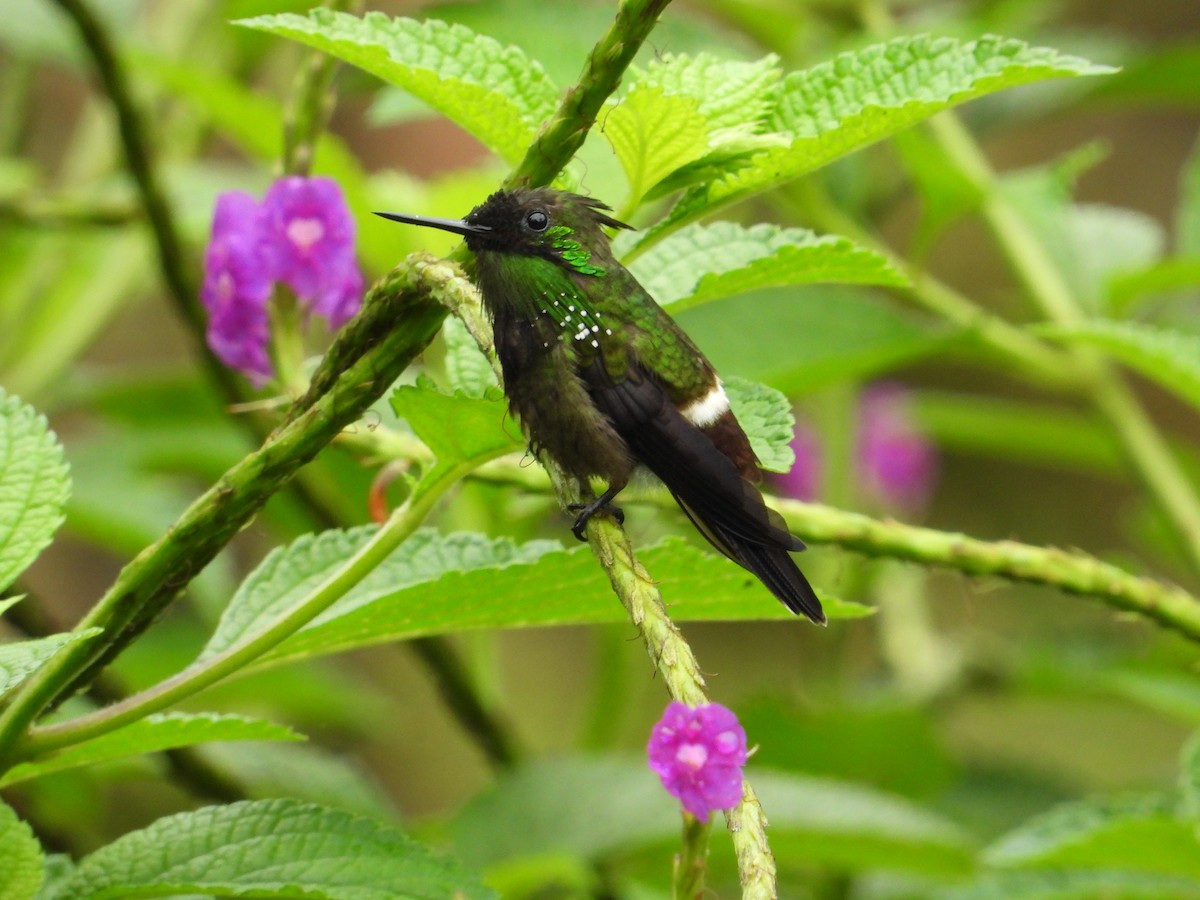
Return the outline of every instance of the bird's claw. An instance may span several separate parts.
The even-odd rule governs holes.
[[[588,504],[577,503],[568,505],[568,510],[579,512],[571,528],[572,533],[583,543],[587,540],[585,532],[587,524],[593,516],[600,512],[604,512],[612,516],[618,524],[623,525],[625,517],[622,508],[611,505],[610,499],[600,498]]]

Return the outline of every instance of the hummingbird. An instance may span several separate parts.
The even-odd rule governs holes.
[[[763,477],[748,438],[733,413],[719,376],[695,344],[614,256],[607,230],[631,228],[609,215],[610,208],[596,199],[546,187],[498,190],[461,220],[378,212],[393,221],[445,230],[462,236],[475,259],[475,279],[491,322],[510,410],[523,426],[533,452],[544,452],[582,483],[595,476],[608,485],[591,503],[577,505],[572,531],[582,541],[590,518],[604,512],[623,522],[623,513],[611,503],[638,470],[647,470],[663,483],[698,531],[720,552],[752,573],[790,610],[823,625],[826,620],[817,596],[789,553],[806,548],[764,500],[756,485]]]

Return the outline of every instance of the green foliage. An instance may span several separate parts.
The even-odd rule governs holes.
[[[455,863],[436,856],[392,827],[336,810],[285,800],[240,802],[173,815],[125,836],[85,858],[70,878],[55,885],[51,899],[92,900],[141,894],[218,893],[224,896],[289,897],[302,896],[335,900],[381,900],[385,897],[422,900],[453,895],[471,899],[495,896]]]
[[[763,469],[774,472],[785,472],[791,469],[795,455],[789,445],[794,433],[795,421],[787,398],[781,393],[765,385],[733,377],[725,383],[731,407],[750,439],[752,447]]]
[[[766,130],[786,139],[782,146],[750,152],[725,162],[724,171],[712,181],[688,190],[667,215],[643,236],[639,249],[699,217],[814,170],[855,149],[895,133],[945,109],[991,92],[1049,78],[1106,73],[1111,69],[1011,39],[989,37],[970,42],[916,35],[846,53],[807,71],[791,73],[780,82],[777,99],[765,121]]]
[[[41,848],[28,824],[20,820],[10,807],[0,801],[0,845],[4,852],[4,865],[0,869],[0,896],[8,900],[31,900],[35,897],[42,882],[43,857]]]
[[[984,859],[994,866],[1054,866],[1132,871],[1187,877],[1200,884],[1200,844],[1193,824],[1177,816],[1174,798],[1156,794],[1146,794],[1080,801],[1061,805],[1011,831],[985,850]]]
[[[783,228],[762,224],[747,228],[727,221],[712,224],[687,226],[636,259],[631,270],[659,303],[674,312],[735,295],[764,289],[825,282],[835,282],[900,286],[908,282],[885,257],[837,236],[819,236],[803,229]]]
[[[266,657],[263,664],[279,664],[417,636],[483,629],[622,622],[626,616],[605,585],[594,578],[594,565],[584,547],[565,551],[557,542],[540,540],[521,544],[470,533],[443,535],[427,528],[412,536],[366,579],[348,592],[335,606]],[[200,660],[212,657],[295,607],[371,538],[374,528],[361,528],[345,532],[325,531],[274,551],[243,584],[228,606]],[[676,605],[672,612],[682,620],[787,619],[787,611],[769,602],[765,590],[728,561],[673,538],[640,554]],[[830,599],[830,618],[869,615],[869,608]]]
[[[487,358],[459,319],[450,317],[441,330],[446,347],[445,369],[449,388],[472,399],[482,399],[498,390],[498,379]]]
[[[50,542],[63,520],[63,511],[69,491],[68,473],[62,449],[44,418],[29,406],[0,389],[0,590],[7,588]]]
[[[518,161],[532,140],[540,123],[555,109],[557,89],[540,66],[513,47],[503,47],[491,38],[433,19],[422,22],[371,13],[362,18],[317,8],[307,16],[283,14],[243,20],[238,24],[302,42],[397,85],[456,122],[508,162]]]
[[[793,396],[848,379],[868,379],[954,345],[955,332],[876,297],[849,289],[812,288],[789,295],[783,292],[754,294],[686,311],[679,321],[720,371],[737,372]]]
[[[1185,436],[1200,405],[1200,149],[1182,163],[1173,228],[1112,199],[1172,149],[1167,128],[1144,164],[1122,128],[1053,159],[1029,142],[1088,102],[1091,117],[1144,103],[1197,105],[1196,47],[1138,47],[1131,36],[1082,32],[1051,3],[930,4],[894,23],[859,21],[868,8],[755,1],[671,8],[623,78],[611,68],[649,13],[628,0],[600,52],[587,54],[613,17],[603,6],[518,0],[442,4],[426,21],[249,2],[174,5],[148,20],[126,1],[97,9],[150,138],[139,155],[126,114],[96,129],[105,97],[54,108],[52,139],[40,104],[95,61],[43,4],[21,0],[0,25],[6,77],[0,122],[0,588],[29,594],[0,597],[0,787],[0,898],[85,898],[184,895],[350,898],[417,897],[667,896],[680,811],[638,754],[667,688],[714,696],[738,709],[755,750],[746,774],[764,808],[779,884],[743,895],[958,900],[1200,896],[1200,737],[1189,737],[1176,771],[1170,757],[1200,719],[1192,646],[1087,607],[999,584],[1012,576],[1080,590],[1035,543],[1088,550],[1087,565],[1134,586],[1105,600],[1193,638],[1200,632],[1195,530],[1197,454]],[[279,407],[305,389],[305,365],[259,394],[125,361],[162,325],[148,316],[173,257],[194,281],[218,191],[264,189],[297,125],[321,123],[338,98],[334,128],[297,149],[342,186],[356,218],[359,257],[375,275],[436,236],[377,222],[373,208],[461,215],[528,154],[645,230],[616,238],[616,252],[712,359],[765,470],[789,469],[796,417],[816,424],[820,494],[804,564],[832,620],[828,633],[798,622],[740,567],[710,551],[656,486],[633,485],[619,498],[639,567],[592,533],[612,584],[589,547],[562,544],[568,524],[510,415],[491,361],[457,317],[447,319],[437,348],[393,385],[377,347],[408,329],[428,340],[445,303],[470,320],[476,301],[452,265],[410,262],[386,282],[397,289],[338,338],[338,358],[370,363],[287,415],[298,430],[352,394],[373,407],[287,483],[291,449],[273,448],[237,477],[280,491],[262,512],[242,508],[227,470],[285,419]],[[912,427],[943,452],[942,482],[929,509],[840,510],[871,477],[860,397],[872,378],[917,378]],[[107,668],[93,708],[71,666],[114,637],[101,627],[55,634],[103,593],[99,622],[158,591],[180,601]],[[200,574],[192,558],[144,580],[127,562],[153,543],[188,549],[206,536],[175,520],[211,484],[230,551]],[[705,892],[730,897],[763,870],[753,806],[712,832]],[[963,568],[966,546],[995,553],[996,585],[968,586],[924,567]],[[269,648],[243,649],[318,598],[333,604]],[[1143,410],[1124,368],[1185,401]],[[989,33],[1014,33],[1126,64],[1122,74],[1082,58]],[[1029,168],[996,175],[973,135],[987,139]],[[175,241],[146,209],[149,173],[161,183]],[[388,825],[413,808],[440,856]],[[147,820],[211,793],[257,799]],[[400,472],[393,512],[383,525],[362,525],[366,506],[381,520],[386,478]],[[646,596],[632,623],[611,589],[627,581]],[[34,833],[73,848],[100,848],[78,860],[44,855]],[[16,393],[47,410],[68,446],[73,488],[54,432]],[[427,128],[430,113],[451,120],[491,155],[456,133]],[[202,712],[161,712],[206,687]],[[565,142],[595,128],[567,175]],[[55,60],[55,92],[36,85],[45,59]],[[560,236],[583,273],[596,257]],[[38,557],[59,530],[72,541]],[[155,765],[110,764],[156,754]]]
[[[950,874],[971,871],[974,859],[973,839],[963,829],[938,814],[900,798],[875,789],[824,779],[767,774],[755,778],[756,787],[779,836],[773,841],[786,865],[817,863],[851,870],[862,867],[917,872]]]
[[[152,716],[98,738],[80,743],[40,761],[15,766],[0,778],[0,786],[6,786],[53,773],[90,765],[207,742],[228,741],[303,741],[303,736],[283,726],[235,715],[172,713]]]
[[[604,116],[604,132],[625,172],[629,185],[630,199],[636,203],[655,185],[670,173],[702,157],[708,149],[706,119],[699,112],[698,98],[663,92],[661,88],[638,85]]]
[[[420,386],[400,386],[392,393],[391,402],[393,409],[425,443],[443,468],[459,465],[471,466],[519,448],[523,443],[515,427],[507,417],[507,406],[502,399],[456,394],[450,397],[427,384]],[[473,394],[480,383],[476,382],[470,389]]]
[[[19,642],[0,644],[0,695],[4,694],[16,687],[39,669],[61,649],[72,643],[96,637],[101,633],[99,628],[89,630],[60,634]]]
[[[1200,336],[1186,335],[1176,331],[1133,323],[1102,320],[1092,320],[1076,326],[1045,326],[1039,329],[1043,334],[1068,343],[1097,347],[1173,392],[1196,408],[1200,410]]]
[[[457,853],[473,865],[494,867],[518,859],[567,855],[600,860],[628,848],[668,841],[678,830],[678,814],[642,760],[607,757],[561,759],[530,766],[504,777],[461,812],[453,825]],[[955,826],[932,812],[883,792],[826,780],[751,770],[748,774],[772,820],[772,845],[783,848],[779,860],[796,867],[815,862],[854,868],[861,865],[918,872],[962,872],[971,865],[972,841]],[[495,821],[507,821],[513,826],[498,832]]]

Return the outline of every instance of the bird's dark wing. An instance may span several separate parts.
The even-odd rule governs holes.
[[[821,623],[825,621],[818,598],[788,553],[804,549],[804,544],[787,530],[781,518],[767,507],[758,489],[740,474],[737,467],[704,431],[682,415],[656,378],[636,364],[621,378],[610,377],[599,360],[582,373],[597,408],[607,416],[636,459],[662,481],[697,528],[721,552],[755,574],[790,609]]]

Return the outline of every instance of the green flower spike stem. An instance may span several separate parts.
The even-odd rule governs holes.
[[[675,858],[672,900],[697,900],[703,896],[707,865],[708,843],[711,827],[708,822],[703,822],[685,811],[682,815],[683,823],[681,852]]]

